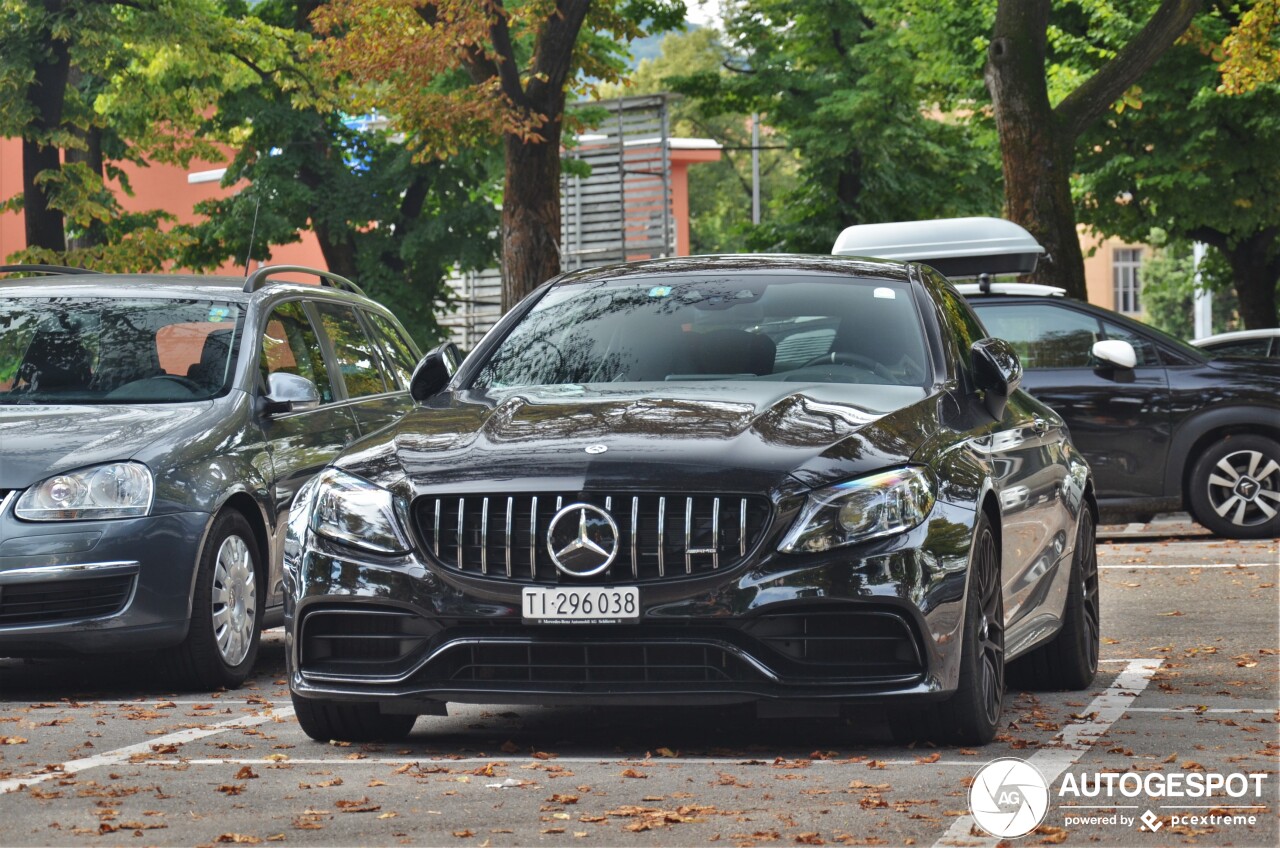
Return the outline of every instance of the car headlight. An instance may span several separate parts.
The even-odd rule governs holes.
[[[313,497],[310,528],[319,535],[357,547],[383,554],[401,554],[410,551],[411,545],[401,528],[402,516],[408,516],[404,504],[389,491],[363,479],[331,467],[320,474]]]
[[[932,478],[924,468],[908,467],[885,472],[843,483],[813,492],[792,529],[780,545],[779,550],[786,553],[804,553],[817,552],[904,532],[920,524],[932,508],[935,498]]]
[[[154,486],[151,472],[146,465],[135,462],[120,462],[59,474],[30,487],[22,495],[15,506],[15,515],[21,519],[33,521],[55,521],[136,517],[147,515],[151,509]]]

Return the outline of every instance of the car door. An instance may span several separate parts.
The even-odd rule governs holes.
[[[1170,390],[1166,370],[1154,345],[1129,329],[1063,302],[970,301],[991,335],[1012,342],[1024,364],[1023,388],[1056,410],[1067,421],[1072,440],[1091,464],[1100,498],[1154,498],[1163,496],[1164,474],[1171,438]],[[1106,338],[1119,338],[1133,343],[1138,362],[1133,369],[1117,368],[1092,357],[1093,342]]]
[[[368,434],[395,421],[412,407],[407,381],[401,383],[395,370],[387,364],[383,347],[375,341],[372,331],[356,307],[332,301],[318,300],[314,304],[338,370],[337,376],[345,386],[346,402],[363,434]]]
[[[298,489],[361,433],[352,410],[340,401],[344,398],[331,376],[319,336],[302,300],[290,300],[274,306],[264,323],[259,344],[260,391],[265,393],[270,374],[280,372],[296,374],[314,382],[320,397],[320,404],[314,408],[261,416],[261,426],[273,467],[272,498],[277,513],[274,528],[269,604],[278,603],[282,576],[280,572],[282,546],[289,508]]]

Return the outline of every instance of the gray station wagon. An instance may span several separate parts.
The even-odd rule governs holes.
[[[281,545],[293,494],[353,439],[384,427],[413,406],[406,389],[420,353],[394,316],[341,276],[296,266],[265,266],[247,277],[109,275],[45,266],[4,266],[3,273],[40,271],[53,276],[11,278],[0,282],[0,656],[23,657],[158,649],[168,681],[185,686],[236,687],[248,676],[257,655],[260,630],[282,621]],[[284,272],[320,277],[320,286],[280,280]]]

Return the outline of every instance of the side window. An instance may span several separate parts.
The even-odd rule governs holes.
[[[417,364],[417,359],[410,344],[390,321],[376,313],[366,311],[365,315],[375,329],[386,355],[383,359],[398,376],[402,387],[407,388],[414,369]]]
[[[389,390],[383,374],[378,352],[360,323],[353,307],[318,300],[315,304],[319,312],[324,330],[331,342],[347,391],[348,397],[353,399],[383,393]]]
[[[967,355],[974,343],[990,335],[975,316],[965,301],[956,293],[944,287],[942,306],[958,336],[957,341],[962,355]]]
[[[331,403],[334,398],[318,337],[300,301],[289,301],[273,310],[267,322],[262,339],[260,368],[265,385],[268,374],[279,372],[291,373],[307,378],[316,384],[322,403]]]
[[[1042,304],[975,304],[975,308],[991,336],[1004,339],[1012,344],[1025,368],[1088,368],[1092,361],[1092,344],[1102,336],[1099,322],[1093,317],[1067,308]]]
[[[1103,326],[1107,338],[1121,340],[1129,342],[1135,350],[1137,367],[1148,366],[1157,366],[1161,364],[1161,359],[1159,350],[1151,341],[1127,328],[1104,320]]]

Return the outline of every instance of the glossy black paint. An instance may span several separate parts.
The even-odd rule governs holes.
[[[1189,508],[1186,492],[1190,471],[1201,452],[1228,434],[1253,432],[1280,439],[1280,360],[1214,358],[1186,345],[1175,345],[1150,327],[1114,312],[1090,304],[1064,298],[1017,295],[973,295],[968,299],[980,318],[989,319],[1001,308],[1034,304],[1045,309],[1067,310],[1117,325],[1158,352],[1158,359],[1127,370],[1104,363],[1062,368],[1025,368],[1022,387],[1064,416],[1074,442],[1092,466],[1104,520],[1146,520],[1159,512]]]
[[[0,625],[0,656],[29,656],[160,648],[182,642],[189,629],[196,562],[214,518],[224,510],[237,510],[247,518],[267,559],[269,572],[261,576],[269,627],[282,621],[281,548],[290,505],[298,488],[356,437],[380,429],[412,406],[405,387],[377,396],[338,400],[324,406],[272,412],[258,369],[263,325],[273,308],[286,300],[332,300],[374,311],[400,328],[393,315],[368,299],[318,286],[276,283],[247,294],[238,278],[93,274],[58,279],[58,294],[68,298],[203,298],[242,305],[245,343],[238,347],[230,390],[218,398],[199,402],[134,405],[0,405],[0,594],[9,586],[64,583],[92,574],[126,574],[135,577],[131,596],[118,614],[43,624]],[[23,521],[14,515],[14,505],[24,489],[56,474],[125,459],[145,463],[154,475],[155,493],[151,513],[144,518],[42,522]],[[48,284],[19,280],[0,283],[0,298],[48,297]]]
[[[1067,572],[1081,509],[1092,509],[1088,466],[1068,441],[1061,417],[1016,387],[993,419],[970,363],[971,338],[961,337],[940,295],[946,283],[930,270],[898,263],[809,257],[703,257],[610,267],[571,274],[547,284],[514,309],[466,360],[449,385],[387,430],[352,444],[333,464],[393,492],[401,503],[442,495],[561,492],[570,498],[592,492],[764,495],[774,510],[763,539],[740,565],[719,572],[644,584],[640,625],[521,625],[521,581],[459,573],[433,558],[428,541],[416,534],[414,552],[393,558],[373,555],[314,534],[298,506],[286,546],[286,616],[291,688],[296,697],[379,702],[385,711],[438,712],[445,701],[500,702],[708,703],[775,699],[809,701],[943,696],[957,688],[957,645],[978,511],[989,511],[1003,552],[1002,572],[1010,659],[1054,636],[1065,599]],[[909,280],[925,326],[933,375],[928,387],[735,381],[540,387],[487,391],[467,387],[494,349],[540,298],[557,285],[640,277],[775,274],[780,272]],[[724,646],[764,667],[754,682],[671,685],[425,683],[411,672],[384,677],[307,672],[298,653],[312,611],[401,610],[420,623],[425,640],[419,668],[458,643],[533,645],[567,641],[671,639]],[[908,621],[923,661],[920,673],[900,679],[868,681],[790,672],[749,638],[753,623],[782,611],[889,611]],[[819,553],[791,554],[777,550],[812,490],[906,465],[925,466],[936,480],[937,502],[924,522],[905,533]],[[1001,380],[1017,382],[1016,358],[999,342],[990,346]]]

